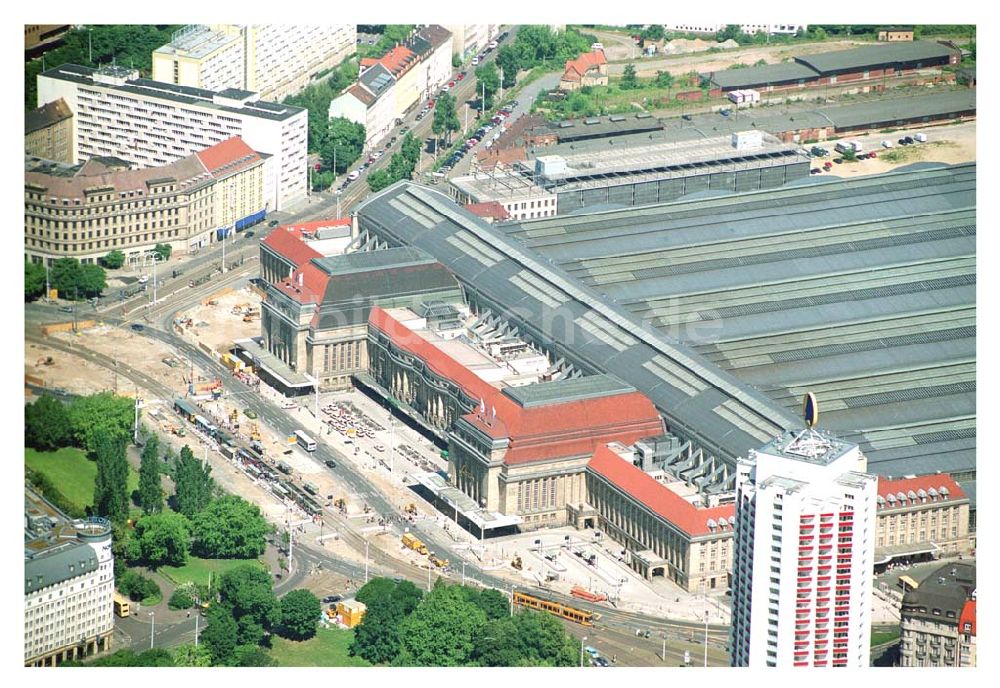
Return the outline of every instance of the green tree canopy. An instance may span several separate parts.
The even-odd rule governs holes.
[[[318,149],[323,166],[328,169],[333,169],[335,157],[337,175],[341,174],[347,171],[350,166],[361,157],[364,147],[366,133],[364,125],[349,120],[343,117],[336,117],[328,120],[327,131]]]
[[[175,485],[175,491],[172,500],[175,509],[189,518],[193,517],[207,506],[211,500],[214,490],[214,482],[211,476],[211,466],[202,466],[202,462],[196,459],[189,447],[185,445],[181,450],[178,458],[175,463],[172,475]]]
[[[93,509],[95,514],[109,518],[113,522],[122,523],[128,518],[128,501],[127,484],[128,470],[124,440],[108,435],[99,435],[95,441],[95,453],[97,465],[97,473],[95,481]]]
[[[492,107],[493,98],[495,94],[499,89],[500,83],[498,71],[495,62],[488,62],[476,68],[475,73],[477,81],[475,93],[481,99],[485,86],[485,93],[486,101],[481,109],[485,111]]]
[[[73,434],[78,444],[91,454],[95,451],[97,439],[101,437],[126,442],[130,439],[134,417],[134,401],[126,397],[118,396],[107,391],[75,399],[69,408],[69,416]]]
[[[355,629],[355,635],[348,652],[353,656],[359,656],[376,665],[389,663],[398,656],[401,644],[399,626],[402,619],[396,612],[394,605],[388,598],[381,598],[367,605],[367,611],[361,622]]]
[[[578,661],[579,645],[556,618],[541,612],[528,610],[519,612],[512,617],[503,617],[491,620],[482,632],[482,641],[477,647],[474,657],[475,663],[481,666],[565,666],[575,666]]]
[[[624,66],[623,75],[620,84],[620,88],[629,90],[638,88],[639,86],[638,80],[636,74],[635,66],[631,63]]]
[[[212,605],[209,609],[207,616],[208,626],[201,632],[200,641],[208,649],[214,665],[228,665],[233,662],[238,626],[236,621],[228,608],[222,605]]]
[[[658,71],[655,79],[655,83],[657,87],[669,89],[673,87],[675,80],[672,74],[667,71]]]
[[[432,126],[432,130],[440,139],[443,135],[450,142],[452,133],[460,130],[461,124],[457,115],[455,96],[445,92],[435,103],[434,117]]]
[[[516,83],[516,76],[519,68],[518,53],[512,45],[506,44],[498,49],[496,58],[496,62],[499,68],[502,68],[503,74],[502,84],[504,88],[512,88]]]
[[[44,394],[33,403],[25,405],[25,445],[43,451],[50,451],[69,445],[73,439],[68,408],[53,396],[48,394]]]
[[[220,577],[219,591],[221,604],[229,608],[233,616],[242,627],[240,631],[244,637],[239,644],[250,642],[258,643],[261,637],[251,640],[244,636],[253,636],[260,628],[260,635],[281,621],[281,607],[273,591],[270,573],[257,565],[244,564],[231,569]]]
[[[81,265],[80,275],[80,279],[78,287],[80,296],[91,297],[100,296],[107,285],[106,278],[106,273],[103,267],[93,264]]]
[[[315,636],[317,623],[322,611],[322,606],[319,599],[310,591],[303,589],[296,589],[285,595],[281,600],[281,634],[285,637],[295,640],[304,640]]]
[[[182,514],[167,511],[142,517],[134,526],[141,559],[152,569],[163,565],[182,566],[186,563],[190,542],[190,526],[187,518]]]
[[[277,661],[273,658],[264,650],[258,646],[254,645],[241,645],[236,647],[234,653],[235,665],[239,667],[270,667],[277,666]]]
[[[44,265],[40,263],[35,263],[26,259],[24,269],[24,290],[25,300],[30,301],[45,293],[46,271]]]
[[[160,261],[167,261],[171,257],[173,245],[164,243],[157,243],[152,251],[159,256]]]
[[[495,589],[489,588],[481,591],[477,593],[474,601],[484,612],[488,620],[494,620],[507,617],[510,610],[510,602],[505,594]]]
[[[114,249],[107,254],[101,259],[101,263],[108,269],[117,269],[121,268],[125,261],[126,257],[124,253],[118,249]]]
[[[163,493],[160,476],[159,439],[156,434],[151,434],[148,438],[145,446],[142,450],[139,474],[139,503],[145,515],[162,512],[163,508]]]
[[[187,644],[173,647],[172,651],[175,666],[182,667],[208,667],[212,665],[212,655],[208,648],[204,645],[198,645]]]
[[[369,174],[367,179],[371,192],[377,192],[391,185],[393,181],[389,173],[386,169],[379,169]]]
[[[401,648],[399,660],[400,664],[408,666],[463,666],[470,662],[477,641],[486,623],[486,615],[478,606],[470,602],[460,586],[443,585],[432,590],[417,607],[400,625]]]
[[[192,518],[192,532],[194,539],[192,550],[198,556],[208,558],[255,558],[263,554],[268,526],[258,507],[236,495],[229,495],[213,500]]]

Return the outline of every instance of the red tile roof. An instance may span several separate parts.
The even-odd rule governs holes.
[[[356,83],[345,91],[349,93],[366,106],[368,106],[376,100],[376,96],[363,87],[360,83]]]
[[[277,227],[262,243],[276,253],[298,267],[307,263],[314,258],[323,258],[321,254],[310,247],[300,237],[300,231],[293,227]]]
[[[239,168],[236,163],[246,164],[259,161],[261,157],[238,136],[226,140],[200,151],[196,155],[209,172],[214,174],[220,171],[229,172]],[[220,169],[228,165],[232,165],[231,169],[225,170]]]
[[[322,303],[322,302],[330,276],[311,263],[306,263],[292,273],[291,277],[275,285],[278,289],[300,303]]]
[[[568,80],[576,80],[582,77],[587,71],[591,69],[607,63],[603,51],[592,51],[594,52],[584,53],[574,60],[570,60],[566,62],[565,71],[562,78]],[[575,78],[573,72],[577,75]]]
[[[949,475],[943,473],[923,475],[915,477],[890,480],[879,476],[877,494],[886,499],[890,494],[895,495],[900,492],[907,494],[911,490],[916,494],[921,488],[926,492],[933,488],[940,493],[942,487],[948,488],[948,500],[965,499],[966,495],[960,486]]]
[[[959,621],[959,633],[965,633],[965,623],[971,623],[971,629],[969,632],[972,636],[976,635],[976,599],[968,599],[965,603],[960,614]]]
[[[597,448],[587,468],[591,471],[603,477],[635,501],[680,529],[692,537],[715,534],[731,535],[733,531],[728,525],[723,529],[717,528],[713,531],[708,526],[709,518],[717,522],[735,516],[735,504],[701,509],[695,506],[649,475],[605,446]]]
[[[399,45],[390,50],[378,60],[394,77],[398,77],[407,71],[418,62],[418,58],[415,53],[405,46]]]
[[[360,67],[369,67],[374,65],[379,62],[377,58],[371,57],[365,57],[360,60]]]
[[[373,307],[369,323],[389,336],[395,345],[421,359],[436,374],[457,383],[471,399],[482,400],[486,412],[481,414],[478,407],[463,417],[490,437],[511,439],[504,461],[507,465],[591,454],[599,447],[616,440],[629,445],[643,437],[658,435],[663,432],[662,420],[650,400],[636,391],[589,399],[525,408],[449,356],[443,351],[410,330],[380,307]]]
[[[465,209],[482,218],[491,218],[500,221],[509,219],[510,215],[502,205],[497,200],[483,203],[471,203],[463,205]]]

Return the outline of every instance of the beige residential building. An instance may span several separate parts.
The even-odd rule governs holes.
[[[942,473],[911,477],[895,480],[880,478],[878,487],[876,529],[876,565],[888,563],[893,560],[937,557],[941,555],[952,555],[970,550],[970,500],[960,486],[948,475]]]
[[[945,564],[926,577],[915,590],[908,590],[904,595],[900,612],[900,667],[940,667],[975,666],[975,618],[976,572],[975,566],[959,562]]]
[[[65,101],[59,98],[25,114],[25,154],[54,161],[69,163],[73,162],[73,115]]]
[[[264,99],[278,101],[303,89],[315,74],[333,68],[355,51],[356,25],[292,25],[278,24],[254,25],[214,24],[189,26],[177,32],[170,43],[154,51],[152,57],[153,80],[217,91],[229,88],[257,92]]]
[[[80,165],[72,166],[26,157],[25,186],[25,256],[38,263],[64,257],[76,258],[85,263],[93,263],[113,250],[120,250],[131,260],[151,250],[158,243],[170,244],[178,254],[214,242],[224,234],[264,219],[262,158],[236,137],[164,166],[132,170],[126,161],[110,157],[95,157]]]
[[[464,60],[484,50],[500,33],[500,25],[492,24],[449,25],[444,27],[451,32],[453,39],[451,49],[453,54],[458,56]]]
[[[111,523],[107,519],[94,517],[72,521],[27,486],[25,492],[24,666],[54,666],[64,661],[110,650],[113,632],[113,610],[114,576]]]

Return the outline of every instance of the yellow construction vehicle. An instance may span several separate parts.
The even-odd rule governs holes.
[[[449,560],[439,558],[432,552],[429,557],[430,561],[438,568],[446,568],[449,564]]]
[[[402,537],[402,544],[407,547],[423,555],[428,555],[428,550],[425,544],[411,533],[404,533]]]
[[[251,423],[249,429],[250,437],[251,441],[255,441],[259,442],[261,439],[259,432],[258,423]]]
[[[410,513],[408,514],[416,515],[417,511],[416,505],[414,503],[410,503],[404,508],[405,513]]]
[[[511,563],[512,567],[518,570],[521,570],[523,565],[520,555],[515,554],[515,555]]]

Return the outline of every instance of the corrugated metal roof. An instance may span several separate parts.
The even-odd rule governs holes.
[[[954,51],[938,43],[926,41],[890,42],[858,47],[844,50],[827,52],[795,57],[796,62],[824,74],[833,72],[874,68],[884,65],[903,63],[907,64],[949,57]]]
[[[797,81],[801,79],[809,80],[817,78],[818,74],[808,66],[792,62],[788,62],[719,71],[715,72],[711,75],[711,81],[721,88],[750,88],[772,84],[779,84]]]

